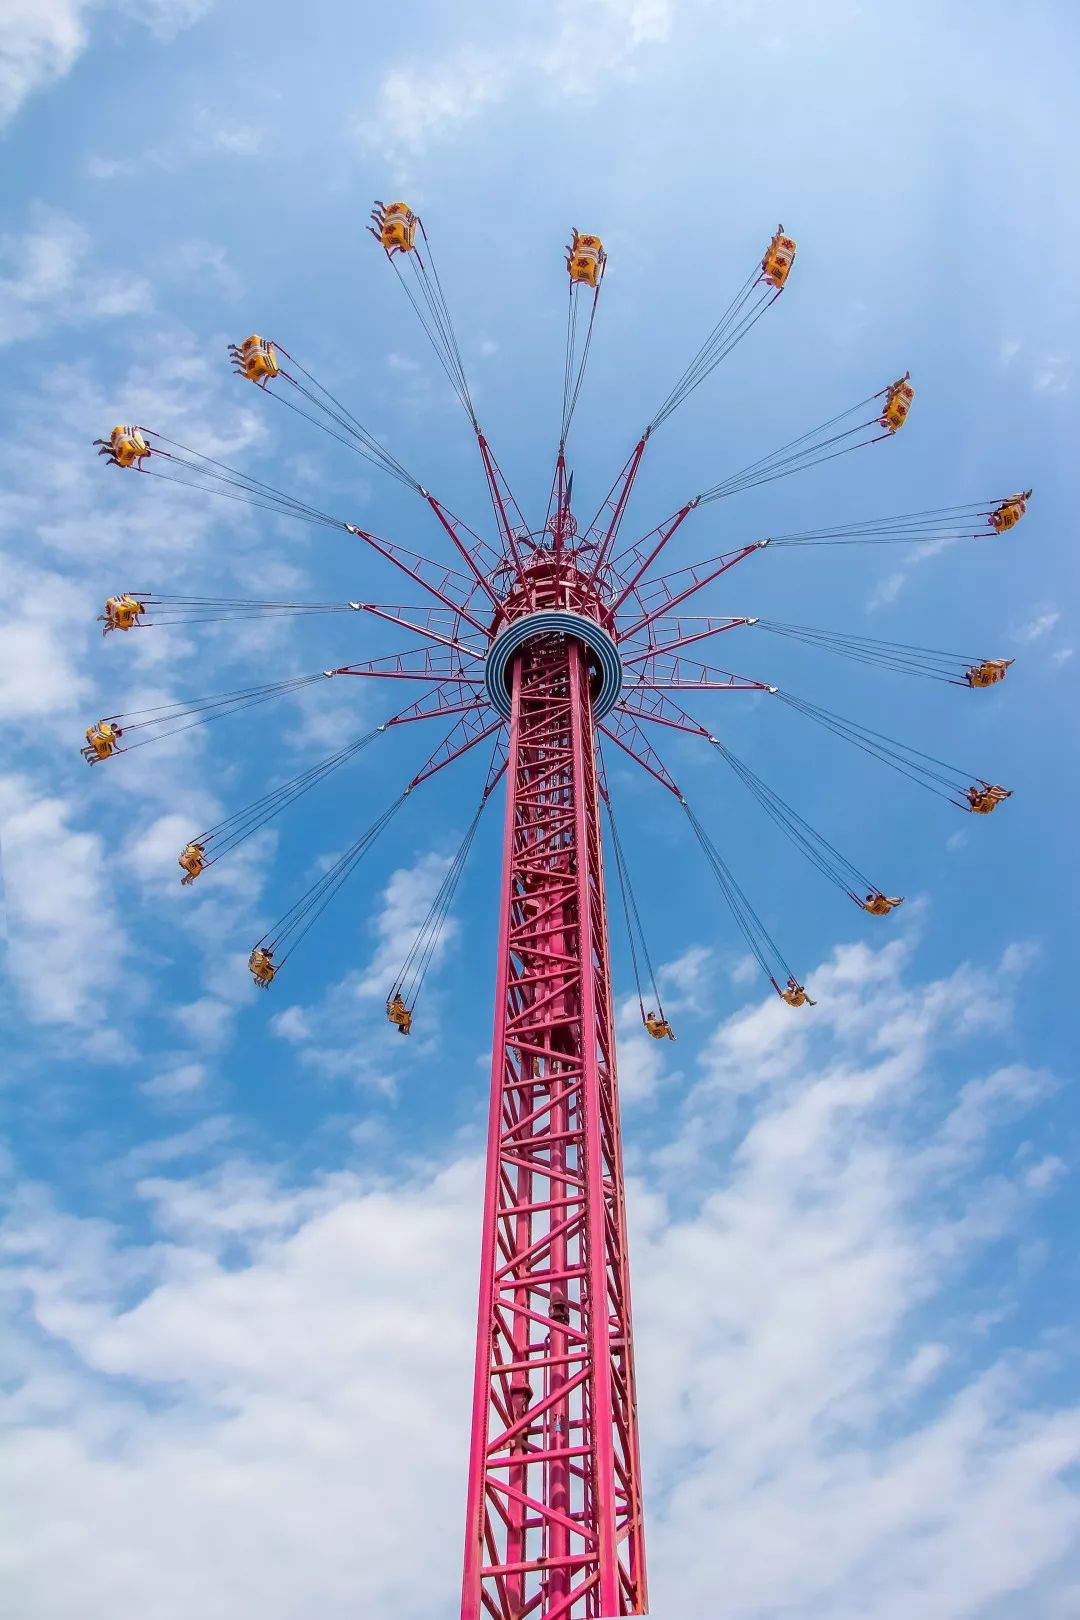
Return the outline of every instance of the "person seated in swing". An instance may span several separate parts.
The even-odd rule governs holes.
[[[798,1007],[805,1005],[815,1006],[816,1002],[809,997],[804,986],[798,983],[794,976],[789,976],[786,988],[780,992],[781,997],[789,1006]]]
[[[864,910],[868,913],[875,916],[883,916],[888,914],[903,903],[903,897],[888,897],[879,891],[868,893],[864,901],[860,902]]]
[[[398,1028],[400,1034],[407,1036],[411,1031],[412,1013],[406,1006],[400,992],[397,992],[387,1004],[387,1019]]]
[[[648,1033],[657,1040],[667,1038],[674,1041],[676,1039],[668,1021],[654,1011],[650,1011],[645,1017],[644,1022]]]

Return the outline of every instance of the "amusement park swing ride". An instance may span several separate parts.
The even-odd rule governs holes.
[[[897,436],[915,397],[907,374],[691,498],[640,539],[621,539],[631,494],[651,439],[785,291],[797,248],[781,227],[638,439],[591,522],[578,524],[565,448],[585,374],[607,260],[600,237],[574,231],[566,256],[569,298],[559,446],[543,523],[525,521],[477,418],[459,344],[423,222],[403,201],[374,207],[371,230],[401,282],[474,433],[493,514],[489,538],[472,531],[279,342],[253,335],[229,350],[237,374],[408,488],[428,507],[446,561],[419,554],[143,426],[117,426],[99,448],[112,466],[165,479],[350,536],[420,588],[427,606],[415,611],[369,602],[280,602],[123,592],[106,600],[103,633],[276,616],[353,613],[395,624],[411,644],[400,652],[244,689],[101,718],[87,730],[83,753],[92,766],[189,727],[249,709],[331,678],[405,682],[422,694],[354,741],[190,838],[178,856],[183,886],[213,881],[213,866],[394,727],[442,718],[450,728],[400,793],[252,948],[248,966],[258,987],[270,988],[314,923],[413,792],[485,742],[491,751],[477,809],[387,998],[387,1018],[406,1037],[487,801],[506,778],[493,1054],[461,1620],[586,1620],[648,1613],[602,816],[628,931],[643,1025],[654,1039],[675,1039],[656,985],[603,761],[605,749],[630,758],[683,812],[741,935],[772,989],[793,1010],[814,1003],[654,746],[665,727],[713,748],[797,849],[868,916],[882,919],[903,903],[865,875],[681,704],[716,691],[762,693],[968,813],[986,817],[1010,796],[1004,787],[776,687],[700,661],[721,635],[787,637],[847,659],[975,690],[999,684],[1012,662],[758,618],[703,616],[683,611],[722,576],[763,549],[1000,538],[1023,517],[1031,492],[762,538],[665,574],[657,568],[667,545],[700,508]]]

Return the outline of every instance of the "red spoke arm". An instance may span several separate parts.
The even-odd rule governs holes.
[[[385,723],[385,729],[426,719],[457,714],[463,715],[489,709],[486,699],[462,694],[460,687],[450,684],[436,688]]]
[[[485,704],[473,712],[463,714],[409,784],[406,793],[410,791],[468,752],[485,738],[496,733],[506,722]]]
[[[711,742],[718,741],[709,731],[698,723],[673,701],[660,691],[638,692],[629,693],[630,701],[618,705],[616,712],[622,712],[690,734],[702,737]]]
[[[527,534],[527,527],[503,473],[482,431],[477,427],[477,439],[493,509],[502,542],[507,553],[511,556],[520,576],[522,572],[522,559],[518,549],[519,537]]]
[[[624,693],[640,690],[736,690],[769,691],[775,690],[766,683],[737,675],[732,672],[669,654],[658,654],[651,657],[645,669],[636,672],[640,677],[639,681],[624,688]]]
[[[612,565],[613,571],[622,583],[622,589],[612,605],[611,612],[617,612],[640,580],[663,550],[687,516],[698,504],[699,497],[695,497],[671,517],[660,524],[619,556]],[[655,543],[649,548],[655,536]]]
[[[647,605],[645,615],[620,632],[620,641],[639,633],[662,615],[674,609],[736,564],[768,544],[768,540],[759,540],[699,564],[678,570],[651,583],[648,588],[651,600],[659,599],[652,608]]]
[[[680,801],[684,803],[682,793],[654,749],[632,713],[622,705],[618,705],[598,729]]]
[[[367,532],[347,522],[344,527],[350,534],[362,540],[379,554],[401,570],[439,601],[466,620],[474,629],[486,634],[485,627],[468,612],[471,584],[464,576],[451,569],[445,569],[426,557]]]
[[[668,654],[693,643],[722,633],[733,628],[757,624],[757,619],[732,617],[724,619],[686,620],[675,618],[669,622],[666,618],[656,619],[650,627],[650,643],[643,652],[622,654],[624,667],[632,667],[664,654]],[[654,627],[660,627],[672,637],[658,644],[651,641]]]
[[[645,450],[650,432],[648,428],[635,447],[590,525],[585,538],[597,544],[597,555],[592,574],[593,581],[598,577],[609,556],[625,514],[626,508]]]
[[[508,730],[504,729],[496,735],[496,739],[486,780],[483,797],[486,801],[508,769]]]
[[[459,519],[442,506],[438,500],[425,491],[425,498],[454,545],[472,573],[477,585],[486,596],[500,618],[505,618],[505,610],[488,577],[493,576],[503,567],[503,557],[478,536]],[[468,536],[471,546],[463,537]]]
[[[428,610],[423,623],[408,619],[398,610],[391,607],[383,607],[370,603],[359,602],[349,604],[358,611],[365,612],[393,624],[399,625],[453,650],[464,658],[478,660],[483,658],[484,654],[450,636],[442,633],[436,628],[438,621],[436,616],[441,610],[434,609]]]
[[[479,677],[464,673],[460,661],[452,655],[437,654],[428,645],[366,661],[339,667],[325,673],[332,675],[346,675],[443,683],[455,683],[460,686],[480,686]]]

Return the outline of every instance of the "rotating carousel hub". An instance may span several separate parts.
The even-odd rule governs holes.
[[[592,678],[592,711],[594,720],[600,721],[613,709],[620,696],[623,676],[621,660],[614,639],[594,621],[580,614],[563,610],[540,610],[518,618],[499,633],[492,643],[485,661],[485,686],[489,700],[498,712],[507,719],[511,713],[511,672],[514,655],[528,642],[540,636],[559,635],[575,639],[587,647]]]

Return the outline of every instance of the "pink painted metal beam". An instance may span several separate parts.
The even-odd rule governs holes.
[[[612,570],[621,584],[621,590],[611,605],[611,612],[617,612],[661,553],[686,518],[698,503],[695,498],[683,506],[671,517],[659,525],[614,560]]]
[[[643,719],[712,741],[712,734],[697,722],[663,692],[647,689],[624,693],[618,712],[638,719]]]
[[[428,645],[366,661],[342,666],[331,671],[331,675],[338,675],[433,682],[441,684],[449,682],[478,687],[482,684],[479,673],[467,674],[453,651],[437,653]],[[477,667],[469,660],[474,672]]]
[[[425,492],[425,498],[474,578],[476,586],[487,599],[499,619],[506,618],[502,602],[492,582],[493,578],[504,566],[505,558],[446,508],[433,496]]]
[[[644,1614],[647,1609],[623,1180],[594,729],[585,651],[577,641],[544,635],[525,644],[513,663],[503,886],[462,1606],[462,1620],[584,1620]]]
[[[409,783],[406,791],[409,792],[464,755],[486,738],[497,733],[505,723],[494,711],[485,705],[480,705],[463,714],[442,742]]]
[[[345,522],[344,527],[350,534],[362,540],[446,606],[466,620],[476,630],[485,634],[485,626],[470,614],[467,606],[472,583],[454,570],[445,569],[427,557],[379,537],[352,524]]]
[[[622,641],[620,648],[624,668],[642,665],[648,660],[664,654],[670,654],[695,642],[721,634],[728,630],[758,622],[745,618],[729,618],[683,619],[673,616],[654,619],[648,628],[648,643],[644,649],[637,651]],[[661,639],[655,642],[653,638],[658,631]]]
[[[520,548],[523,543],[527,546],[527,527],[505,477],[482,431],[477,427],[477,439],[494,514],[504,550],[513,560],[519,579],[523,572],[523,559]]]
[[[637,722],[637,718],[625,705],[619,704],[599,729],[625,753],[681,801],[683,797],[681,791]]]
[[[650,431],[646,430],[629,457],[589,527],[585,538],[597,545],[596,559],[592,566],[591,579],[596,582],[609,558],[617,537],[648,441]]]
[[[640,592],[640,598],[644,603],[644,614],[625,628],[620,627],[620,635],[623,640],[637,635],[661,615],[669,613],[728,570],[767,544],[768,540],[760,540],[701,563],[684,568],[650,583],[647,588],[648,596]]]
[[[387,722],[387,727],[402,725],[425,719],[452,715],[483,714],[488,721],[494,718],[494,712],[484,699],[468,694],[463,695],[461,687],[454,683],[435,688]]]
[[[350,603],[355,609],[422,635],[451,649],[466,659],[481,660],[487,648],[478,649],[461,642],[455,635],[445,633],[438,628],[440,622],[445,623],[445,617],[441,622],[438,615],[445,611],[438,609],[421,610],[421,618],[417,620],[408,619],[400,609],[363,602]]]
[[[631,670],[639,679],[636,685],[632,682],[624,686],[623,693],[646,689],[659,690],[769,690],[768,684],[674,654],[658,653],[649,658],[642,668]]]

